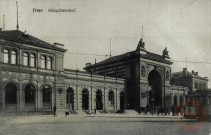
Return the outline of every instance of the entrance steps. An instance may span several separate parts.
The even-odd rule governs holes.
[[[136,110],[130,109],[126,109],[125,111],[124,109],[124,114],[127,115],[138,115],[138,112],[134,111]]]

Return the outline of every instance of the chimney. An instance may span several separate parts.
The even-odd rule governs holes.
[[[55,47],[63,48],[64,46],[64,44],[58,43],[55,42],[54,44],[54,48]]]
[[[195,75],[198,76],[198,72],[195,72]]]
[[[183,76],[187,76],[187,68],[183,68]]]
[[[0,28],[0,31],[2,31],[2,28]]]

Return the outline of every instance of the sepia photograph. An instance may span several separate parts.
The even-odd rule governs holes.
[[[211,0],[109,0],[105,1],[100,0],[0,0],[0,135],[121,135],[211,135],[211,6]]]

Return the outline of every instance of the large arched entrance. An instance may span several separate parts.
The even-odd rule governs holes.
[[[9,83],[5,86],[5,104],[17,104],[17,88],[16,84],[15,84],[11,82]]]
[[[82,92],[82,109],[85,110],[89,110],[89,93],[87,89],[84,89]]]
[[[162,106],[162,79],[160,74],[157,70],[153,70],[149,73],[148,78],[148,82],[150,87],[151,85],[151,90],[149,96],[149,101],[148,105],[151,106]]]
[[[68,88],[66,92],[66,104],[68,109],[73,110],[74,110],[74,92],[73,88]]]
[[[52,107],[52,90],[51,86],[47,85],[44,85],[43,88],[42,92],[43,102],[43,108],[46,109],[51,109]]]
[[[101,90],[97,90],[96,95],[96,109],[99,110],[103,110],[102,96],[102,91]]]
[[[125,98],[124,92],[121,92],[120,95],[120,110],[123,111],[124,109],[125,103],[125,99],[124,96]]]
[[[25,90],[25,104],[28,105],[26,104],[31,105],[35,105],[36,94],[35,87],[33,84],[30,83],[26,85]]]

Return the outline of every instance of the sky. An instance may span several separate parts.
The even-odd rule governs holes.
[[[19,12],[19,26],[21,31],[25,31],[29,34],[39,38],[50,43],[58,42],[64,44],[64,48],[68,50],[65,55],[64,62],[64,67],[67,68],[83,70],[87,62],[95,63],[95,57],[97,62],[109,58],[104,55],[109,55],[110,51],[110,43],[111,45],[111,55],[114,56],[135,50],[142,35],[144,40],[146,50],[158,54],[162,54],[163,48],[168,47],[169,54],[174,63],[171,67],[173,72],[181,71],[186,66],[186,62],[174,62],[177,61],[183,61],[187,60],[193,62],[206,62],[204,63],[187,63],[187,67],[189,71],[193,70],[199,73],[200,76],[207,77],[211,80],[211,10],[211,0],[125,0],[109,0],[105,1],[101,0],[92,0],[88,1],[84,0],[48,0],[44,1],[38,0],[18,0]],[[16,29],[16,0],[0,0],[0,27],[3,27],[3,15],[5,15],[5,30],[12,30]],[[62,12],[58,13],[52,12],[48,12],[49,9],[75,9],[75,12]],[[77,55],[71,53],[95,54],[104,56],[86,55]],[[33,9],[43,9],[43,12],[33,12]],[[211,89],[211,81],[209,81],[209,86]],[[143,36],[142,34],[142,25],[143,27]]]

